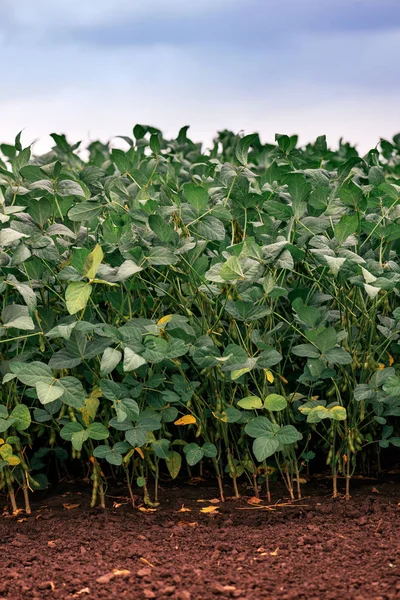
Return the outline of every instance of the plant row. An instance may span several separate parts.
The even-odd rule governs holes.
[[[105,504],[106,483],[123,478],[133,503],[140,487],[147,506],[157,504],[160,479],[214,472],[222,500],[228,482],[238,497],[241,482],[270,497],[275,478],[282,478],[291,498],[301,497],[301,481],[311,471],[329,468],[336,497],[339,477],[345,477],[347,498],[353,473],[377,473],[399,445],[400,385],[399,361],[400,307],[400,135],[381,143],[362,158],[351,145],[341,142],[337,151],[329,150],[324,136],[299,149],[296,136],[276,135],[276,144],[262,144],[258,135],[237,136],[227,131],[219,132],[211,151],[189,140],[185,126],[175,140],[165,140],[157,128],[135,125],[133,136],[120,139],[121,150],[96,141],[82,154],[79,142],[71,145],[64,135],[52,134],[55,148],[43,156],[34,156],[18,135],[14,144],[0,144],[0,291],[1,295],[0,486],[8,494],[13,512],[18,511],[16,492],[21,489],[29,513],[29,491],[45,487],[77,463],[90,475],[93,487],[92,506]]]

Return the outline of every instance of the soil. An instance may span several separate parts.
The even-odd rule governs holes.
[[[166,487],[162,494],[163,504],[155,511],[133,510],[127,499],[110,492],[107,498],[108,507],[105,511],[89,509],[89,491],[72,483],[57,493],[40,497],[35,495],[32,515],[4,516],[0,518],[0,600],[57,599],[113,599],[200,600],[237,598],[254,600],[337,599],[371,600],[400,598],[400,484],[391,482],[381,483],[365,480],[354,487],[351,500],[331,500],[329,482],[302,486],[305,499],[291,503],[274,491],[276,504],[268,508],[265,501],[254,505],[249,497],[220,503],[213,503],[218,489],[204,484],[176,488]],[[206,507],[213,507],[213,512],[201,512]]]

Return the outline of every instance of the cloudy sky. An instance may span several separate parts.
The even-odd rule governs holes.
[[[333,146],[342,135],[365,152],[382,138],[389,138],[400,131],[400,0],[16,0],[0,0],[0,54],[1,58],[0,141],[11,141],[21,128],[25,128],[23,140],[28,144],[37,138],[36,151],[44,150],[50,145],[48,134],[66,132],[71,140],[100,138],[104,140],[120,134],[130,135],[134,123],[148,123],[159,127],[172,137],[182,125],[191,124],[191,138],[209,144],[216,130],[227,128],[248,133],[259,130],[264,141],[272,140],[275,132],[298,133],[304,143],[325,132]]]

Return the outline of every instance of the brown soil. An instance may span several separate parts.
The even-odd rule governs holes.
[[[163,505],[154,512],[143,512],[129,507],[125,498],[107,496],[108,510],[89,510],[89,497],[87,491],[79,492],[73,483],[63,493],[42,498],[35,505],[32,516],[0,517],[0,600],[81,598],[86,599],[143,599],[200,600],[232,598],[257,600],[276,599],[385,599],[400,598],[400,484],[366,482],[356,488],[350,501],[330,499],[328,487],[321,484],[309,490],[306,484],[302,489],[308,498],[288,505],[283,497],[272,510],[249,504],[247,499],[215,504],[209,501],[217,496],[216,488],[207,487],[166,488],[163,493]],[[200,512],[208,506],[219,508],[213,512]]]

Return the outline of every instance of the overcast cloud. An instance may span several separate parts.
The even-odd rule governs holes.
[[[0,50],[2,58],[2,91],[0,97],[0,139],[10,141],[23,126],[26,143],[39,138],[38,150],[48,147],[48,133],[65,131],[75,140],[129,133],[136,122],[152,123],[173,136],[182,125],[190,124],[193,138],[210,143],[214,132],[224,128],[249,131],[259,130],[265,140],[272,139],[274,132],[299,133],[303,143],[325,132],[333,145],[342,136],[358,145],[362,151],[374,146],[381,137],[390,137],[400,130],[400,3],[396,0],[204,0],[196,3],[187,0],[0,0]]]

